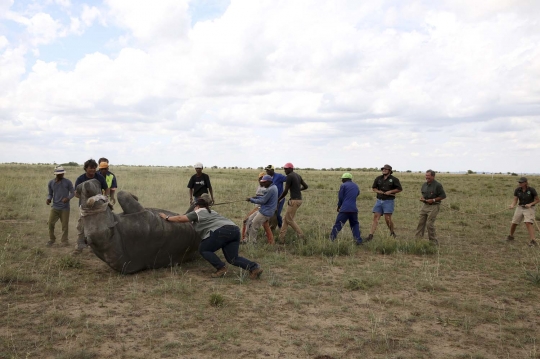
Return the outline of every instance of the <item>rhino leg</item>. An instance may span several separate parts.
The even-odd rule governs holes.
[[[138,201],[137,197],[128,192],[124,191],[119,191],[117,195],[117,199],[125,214],[137,213],[146,210]]]

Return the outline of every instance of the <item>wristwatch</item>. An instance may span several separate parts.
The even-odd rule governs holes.
[[[169,221],[169,216],[166,216],[165,220],[168,221]]]

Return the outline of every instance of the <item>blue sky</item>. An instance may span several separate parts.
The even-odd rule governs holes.
[[[540,153],[540,24],[534,15],[540,13],[540,2],[507,0],[474,3],[463,1],[307,1],[193,1],[163,0],[158,2],[117,0],[97,1],[62,0],[24,1],[0,0],[0,162],[83,162],[89,158],[108,157],[113,164],[186,165],[201,161],[206,165],[251,167],[292,162],[299,167],[379,167],[388,162],[398,170],[423,170],[430,168],[446,171],[540,172],[534,160]]]

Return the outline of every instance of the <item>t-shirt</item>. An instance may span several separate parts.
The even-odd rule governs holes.
[[[72,183],[69,179],[63,178],[58,182],[53,178],[48,184],[48,199],[52,201],[52,208],[59,210],[70,210],[69,200],[67,203],[63,203],[62,200],[64,198],[72,199],[74,195],[74,188]]]
[[[188,188],[193,189],[193,196],[196,197],[200,197],[203,193],[208,193],[208,189],[212,188],[210,181],[210,179],[208,175],[202,172],[201,176],[197,176],[197,174],[194,174],[190,179],[187,186]]]
[[[292,172],[287,175],[286,183],[289,187],[290,193],[290,199],[296,200],[300,200],[302,199],[301,188],[302,177],[295,172]]]
[[[519,205],[521,206],[534,202],[535,197],[538,196],[537,191],[533,188],[528,186],[524,192],[521,188],[522,187],[519,187],[515,189],[514,194],[515,197],[518,197],[519,201]]]
[[[100,173],[96,172],[93,178],[91,178],[87,177],[86,173],[85,173],[78,177],[75,183],[75,189],[77,190],[78,185],[89,180],[95,179],[99,181],[101,185],[101,190],[105,190],[108,188],[106,180]],[[81,204],[81,200],[79,197],[79,205]],[[79,195],[81,193],[77,191]]]
[[[385,192],[396,189],[402,190],[402,187],[400,183],[399,179],[391,175],[384,179],[384,175],[379,175],[374,181],[372,188],[380,190]],[[377,198],[383,200],[394,200],[395,196],[377,193]]]
[[[229,225],[236,225],[233,221],[220,215],[216,211],[212,210],[210,214],[206,208],[200,208],[192,212],[186,214],[189,220],[193,222],[194,228],[199,235],[203,240],[210,236],[211,232],[212,232],[224,226]]]

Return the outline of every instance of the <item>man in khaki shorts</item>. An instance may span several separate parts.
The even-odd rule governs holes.
[[[514,213],[510,230],[510,235],[507,236],[507,241],[514,241],[514,234],[517,227],[522,221],[524,221],[528,231],[530,239],[529,246],[537,246],[538,244],[535,238],[535,230],[533,224],[535,217],[535,205],[540,202],[537,192],[534,188],[528,186],[527,178],[521,177],[518,181],[519,185],[514,192],[514,199],[509,208],[513,209],[520,202]]]

